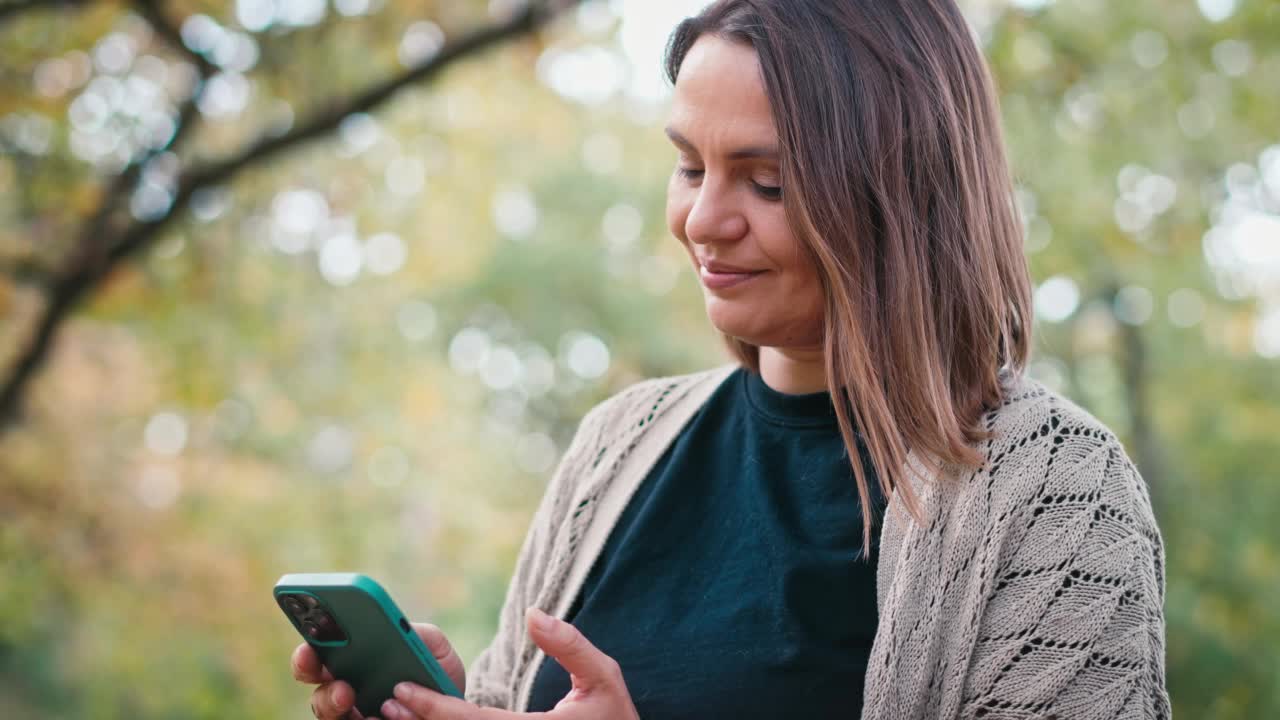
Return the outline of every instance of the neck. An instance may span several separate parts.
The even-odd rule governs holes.
[[[760,374],[766,385],[778,392],[789,394],[804,394],[828,390],[822,348],[786,348],[760,347],[759,352]]]

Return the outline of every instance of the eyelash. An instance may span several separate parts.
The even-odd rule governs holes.
[[[753,180],[751,183],[758,193],[767,200],[780,200],[782,187],[765,186],[757,183]],[[677,167],[678,174],[682,177],[691,180],[695,179],[701,176],[703,171],[681,167]]]

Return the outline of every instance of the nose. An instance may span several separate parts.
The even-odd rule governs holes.
[[[710,244],[720,242],[730,242],[740,239],[747,230],[746,218],[729,190],[712,181],[708,175],[697,191],[696,196],[685,220],[685,233],[690,242],[701,244]]]

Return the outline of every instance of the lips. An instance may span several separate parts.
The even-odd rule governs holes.
[[[715,274],[751,274],[763,271],[716,261],[699,259],[699,263],[708,271]]]
[[[737,268],[737,266],[713,262],[701,263],[699,275],[704,286],[711,290],[724,290],[750,281],[766,272],[762,270],[756,270],[742,269],[728,270],[728,268]]]

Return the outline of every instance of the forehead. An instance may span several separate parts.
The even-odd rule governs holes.
[[[749,45],[724,39],[714,35],[702,35],[690,49],[680,68],[673,94],[670,125],[697,143],[706,135],[710,141],[722,136],[733,142],[776,139],[769,100],[765,91],[757,55]]]

